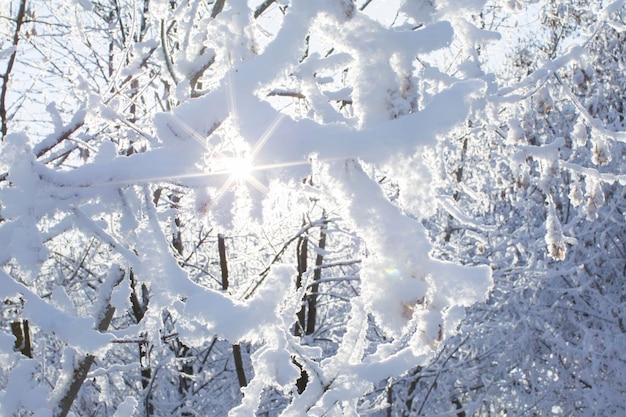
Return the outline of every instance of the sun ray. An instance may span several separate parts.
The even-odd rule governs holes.
[[[240,115],[237,106],[237,95],[235,89],[233,72],[229,71],[224,85],[226,96],[228,115],[207,132],[199,132],[181,118],[174,113],[170,113],[173,124],[203,147],[207,151],[206,158],[207,169],[201,172],[158,176],[147,178],[136,178],[114,179],[103,184],[133,185],[147,183],[183,181],[187,179],[198,179],[215,177],[217,181],[208,181],[217,188],[213,197],[213,203],[218,201],[236,185],[248,184],[264,194],[269,192],[268,186],[255,176],[256,172],[267,171],[310,164],[310,160],[270,163],[262,164],[263,160],[257,165],[255,160],[263,148],[277,130],[286,115],[279,112],[260,137],[253,143],[247,141],[241,136],[239,120]],[[208,138],[219,129],[220,145],[210,143]],[[223,122],[230,120],[231,126]],[[247,143],[251,148],[244,149]]]
[[[257,165],[254,166],[252,171],[260,171],[284,168],[296,166],[309,165],[311,161],[307,160],[302,160],[304,161],[300,161],[284,162],[271,164]]]
[[[265,192],[269,191],[267,187],[254,177],[254,172],[277,169],[296,166],[308,165],[310,161],[298,161],[259,165],[253,165],[248,161],[242,161],[241,164],[245,166],[244,171],[239,171],[235,172],[235,169],[227,167],[213,171],[207,171],[194,173],[138,178],[130,178],[107,181],[97,184],[89,184],[92,185],[127,185],[158,182],[162,182],[189,179],[216,177],[223,176],[228,178],[220,189],[231,185],[235,182],[240,181],[250,182],[259,190]],[[239,162],[233,162],[238,166]],[[236,161],[235,158],[230,160]]]
[[[249,176],[246,180],[248,183],[261,192],[265,194],[266,194],[270,191],[268,187],[253,176]]]
[[[218,190],[215,195],[214,199],[214,203],[215,202],[219,201],[224,194],[229,190],[235,181],[232,177],[229,177],[224,183]]]
[[[101,183],[89,184],[89,186],[108,185],[131,185],[147,183],[165,182],[179,180],[201,178],[215,176],[224,176],[229,175],[229,171],[223,170],[224,171],[207,172],[203,172],[184,174],[171,175],[156,177],[158,176],[141,178],[114,179],[110,181],[105,181]]]
[[[239,131],[239,116],[238,112],[236,96],[234,86],[232,58],[229,53],[230,69],[227,73],[227,77],[226,86],[227,93],[226,97],[228,110],[232,118],[236,131]]]
[[[278,127],[286,115],[279,113],[272,123],[254,145],[249,158],[254,159]]]

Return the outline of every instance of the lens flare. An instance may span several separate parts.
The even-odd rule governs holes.
[[[230,176],[234,180],[238,182],[243,182],[248,181],[251,176],[254,169],[253,163],[250,158],[244,157],[236,157],[234,158],[230,158],[224,161],[225,165],[225,170]]]

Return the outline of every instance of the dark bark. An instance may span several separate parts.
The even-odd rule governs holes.
[[[216,18],[222,11],[225,3],[225,0],[216,0],[213,7],[211,15],[212,18]]]
[[[15,21],[16,23],[12,44],[15,48],[10,57],[5,72],[0,77],[3,81],[2,88],[0,92],[0,132],[3,141],[6,136],[8,131],[8,121],[6,99],[9,81],[17,55],[17,48],[19,41],[21,27],[25,19],[27,0],[21,0]]]
[[[222,276],[222,288],[225,292],[228,288],[228,270],[225,246],[225,238],[223,234],[218,234],[218,249],[220,260],[220,264]],[[247,381],[243,364],[241,349],[239,344],[232,344],[233,352],[233,356],[238,380],[241,388],[247,386]]]
[[[229,285],[228,276],[228,269],[226,256],[225,245],[225,239],[223,234],[218,234],[218,249],[220,260],[221,276],[222,284],[222,288],[225,292],[227,290]]]
[[[237,376],[239,383],[240,387],[244,387],[247,386],[247,382],[242,359],[241,349],[239,344],[233,344],[233,352]]]
[[[16,339],[15,342],[15,351],[19,350],[22,354],[32,359],[32,348],[28,320],[19,320],[11,323],[11,328],[12,332]]]
[[[137,323],[141,322],[148,308],[149,300],[148,290],[144,283],[141,286],[141,295],[137,288],[137,283],[134,277],[133,269],[130,269],[129,277],[131,288],[131,294],[130,298],[133,317]],[[138,344],[138,352],[140,367],[141,384],[144,391],[149,388],[152,377],[152,370],[150,366],[149,354],[151,348],[147,341]],[[146,414],[149,415],[153,414],[153,407],[148,396],[145,400]],[[147,336],[142,333],[141,338]]]
[[[324,257],[323,252],[326,246],[326,222],[320,228],[320,238],[318,242],[318,247],[320,251],[317,254],[315,263],[315,267],[313,275],[313,283],[311,286],[309,295],[307,297],[307,310],[306,334],[309,335],[315,333],[317,310],[317,296],[319,289],[319,281],[321,278],[322,266]]]
[[[452,402],[456,407],[457,410],[461,410],[460,411],[456,413],[457,417],[466,417],[466,414],[464,410],[463,412],[463,406],[461,402],[458,398],[454,398],[452,401]]]
[[[95,359],[95,355],[87,355],[81,360],[80,360],[74,369],[71,382],[67,388],[65,394],[61,400],[58,408],[55,417],[66,417],[68,414],[72,405],[80,390]],[[98,324],[97,330],[102,332],[107,330],[115,311],[115,308],[109,306],[106,312]]]
[[[54,411],[54,417],[66,417],[68,414],[86,378],[89,371],[95,360],[95,355],[88,354],[77,360],[72,373],[71,378],[67,385],[63,389],[64,393],[59,403]],[[116,309],[109,304],[111,294],[108,294],[107,304],[100,312],[96,318],[97,322],[96,328],[99,332],[103,332],[107,330],[112,320]],[[119,274],[114,285],[117,286],[123,279],[125,275],[124,271],[120,269]]]
[[[293,357],[293,362],[300,370],[300,377],[297,379],[296,384],[296,388],[298,393],[301,394],[304,392],[309,381],[308,374],[301,364],[294,358]]]
[[[297,267],[296,288],[299,289],[303,286],[303,276],[307,269],[308,249],[308,235],[303,235],[298,239],[297,248]],[[301,336],[306,328],[306,319],[305,300],[303,296],[302,304],[300,309],[297,314],[298,321],[295,326],[294,332],[295,336]]]
[[[253,15],[255,19],[256,19],[268,9],[275,1],[276,0],[265,0],[264,2],[257,7]]]
[[[177,253],[182,257],[183,255],[184,249],[182,239],[182,235],[180,231],[181,222],[179,217],[174,218],[174,223],[176,227],[176,229],[172,235],[172,244]]]

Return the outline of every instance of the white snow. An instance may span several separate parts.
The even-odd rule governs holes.
[[[41,334],[54,335],[64,347],[62,364],[55,363],[56,391],[35,380],[36,360],[16,359],[10,339],[0,337],[0,364],[11,366],[8,382],[0,392],[0,414],[10,415],[23,408],[43,417],[58,403],[62,384],[72,380],[75,363],[87,353],[103,361],[87,376],[94,379],[137,370],[146,363],[108,364],[105,353],[124,340],[140,337],[161,348],[165,311],[178,340],[193,350],[214,338],[250,345],[253,374],[240,405],[231,409],[229,416],[254,414],[267,387],[288,394],[301,374],[295,358],[311,378],[305,393],[294,395],[281,415],[356,415],[360,397],[378,383],[426,363],[446,339],[455,334],[468,306],[485,300],[493,284],[489,266],[463,266],[433,258],[429,235],[420,220],[442,208],[463,225],[486,232],[495,231],[467,214],[450,198],[440,196],[426,160],[441,138],[466,124],[490,99],[487,82],[475,56],[465,57],[454,76],[433,67],[421,71],[433,88],[418,88],[416,58],[449,49],[458,37],[464,39],[463,51],[499,38],[497,33],[478,29],[466,15],[479,12],[485,1],[402,2],[398,26],[357,11],[354,1],[291,1],[273,38],[260,50],[252,34],[252,10],[245,0],[230,1],[216,18],[193,19],[206,4],[196,1],[170,9],[164,0],[154,5],[152,26],[176,18],[176,48],[171,69],[162,64],[163,77],[180,78],[162,100],[173,108],[154,115],[148,126],[127,122],[128,106],[120,104],[124,97],[105,99],[110,89],[97,94],[88,80],[78,77],[76,91],[86,103],[69,115],[52,102],[46,107],[52,119],[52,131],[31,148],[27,134],[10,133],[1,144],[0,164],[9,174],[0,191],[3,221],[0,226],[0,298],[23,298],[20,317],[30,320]],[[256,269],[277,251],[267,231],[285,234],[283,219],[297,217],[298,221],[321,207],[365,249],[351,248],[353,257],[362,256],[360,271],[337,277],[323,277],[318,284],[354,283],[356,290],[343,307],[345,332],[335,341],[337,351],[306,345],[317,340],[295,337],[292,329],[306,287],[295,289],[296,266],[278,259],[261,279]],[[184,260],[173,252],[171,233],[191,230],[196,223],[220,230],[242,227],[242,234],[254,235],[268,247],[237,276],[255,291],[218,291],[203,284],[204,269],[215,267],[215,258]],[[69,287],[35,288],[54,251],[66,250],[52,240],[60,236],[88,237],[100,245],[98,270],[87,271],[95,289],[79,308]],[[98,136],[97,144],[78,138],[74,142],[94,153],[93,157],[65,164],[39,158],[77,129]],[[530,157],[556,162],[563,139],[538,147],[524,145],[522,127],[511,122],[508,136],[518,147],[517,161]],[[296,117],[270,103],[269,92],[283,88],[285,80],[293,80],[309,111]],[[576,50],[511,88],[501,88],[494,100],[514,101],[517,92],[538,84],[559,67],[579,56]],[[141,324],[128,324],[131,268],[136,280],[149,290],[149,303]],[[148,50],[160,44],[160,38],[136,45],[134,58],[120,63],[119,77],[143,77],[155,68],[143,66]],[[549,248],[561,248],[562,234],[553,206],[549,206],[546,241]],[[396,201],[390,201],[373,173],[381,170],[396,178],[400,193]],[[142,399],[123,396],[117,402],[113,417],[132,415],[143,409]],[[154,203],[154,184],[166,184],[164,194],[179,192],[186,195],[166,209]],[[590,218],[601,203],[601,184],[594,187],[586,177],[586,209]],[[210,65],[211,82],[193,99],[191,79]],[[146,150],[126,157],[121,145],[138,134],[149,144]],[[101,332],[94,329],[110,306],[116,309],[114,329]],[[319,45],[332,44],[335,51],[310,50],[303,59],[307,34]],[[330,258],[336,253],[335,248],[313,249],[309,254]],[[378,342],[371,342],[369,332],[374,325],[383,332]],[[334,100],[350,100],[350,113],[339,110]],[[89,0],[76,0],[86,13],[95,7]],[[200,273],[193,277],[186,263],[197,262]],[[194,237],[184,236],[187,252]],[[235,192],[253,184],[257,190]],[[323,267],[341,266],[330,260]]]

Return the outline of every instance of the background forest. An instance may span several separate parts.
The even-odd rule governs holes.
[[[625,191],[626,9],[623,0],[73,0],[3,0],[0,7],[0,416],[81,416],[626,416],[626,298]]]

